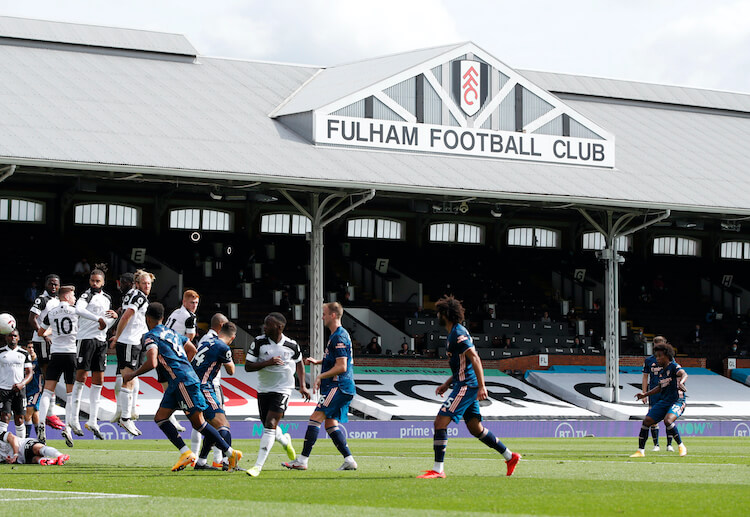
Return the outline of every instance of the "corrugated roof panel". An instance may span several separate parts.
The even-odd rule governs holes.
[[[149,31],[67,23],[0,16],[0,38],[9,38],[23,40],[120,49],[152,52],[190,56],[197,56],[196,50],[183,35]]]

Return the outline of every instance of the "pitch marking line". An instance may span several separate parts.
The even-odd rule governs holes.
[[[54,500],[58,501],[63,500],[86,499],[102,499],[125,498],[132,498],[149,497],[144,495],[123,494],[88,492],[64,491],[38,490],[28,489],[0,488],[0,493],[7,492],[16,493],[16,492],[36,494],[49,494],[49,497],[28,497],[6,498],[0,498],[0,501],[35,501]],[[63,497],[59,495],[54,496],[51,494],[61,494]],[[70,497],[64,497],[70,494],[74,495]]]

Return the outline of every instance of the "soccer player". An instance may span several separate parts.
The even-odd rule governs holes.
[[[0,462],[7,463],[51,465],[63,465],[70,459],[69,455],[60,453],[57,449],[47,445],[38,440],[30,438],[19,438],[8,431],[2,431],[0,434]]]
[[[31,381],[33,374],[33,367],[28,353],[25,349],[18,347],[20,336],[18,330],[13,330],[10,334],[3,336],[5,344],[0,350],[0,410],[2,414],[0,420],[0,432],[7,431],[11,415],[13,416],[17,435],[22,438],[26,438],[26,429],[24,422],[26,399],[25,386]]]
[[[680,456],[685,456],[687,452],[686,446],[683,444],[675,422],[683,413],[685,408],[685,395],[686,389],[684,384],[688,376],[682,367],[674,361],[674,349],[667,343],[654,345],[654,354],[661,369],[658,379],[658,385],[646,392],[640,392],[635,397],[640,400],[658,393],[662,395],[649,411],[643,422],[639,436],[638,450],[629,457],[636,458],[646,457],[644,451],[649,429],[661,420],[665,423],[667,435],[672,436],[677,443]]]
[[[259,476],[272,446],[276,440],[284,447],[290,460],[294,460],[297,455],[292,445],[291,436],[282,432],[278,425],[287,408],[288,400],[295,385],[294,374],[296,373],[300,383],[299,392],[307,402],[311,398],[307,388],[301,350],[297,342],[285,336],[283,332],[287,322],[285,317],[280,312],[273,312],[266,316],[263,326],[264,335],[256,337],[248,351],[245,364],[245,371],[258,371],[258,402],[260,419],[265,427],[260,442],[258,455],[255,465],[247,471],[248,475],[255,477]]]
[[[642,379],[642,392],[645,392],[655,387],[658,383],[658,375],[662,368],[658,363],[654,355],[651,355],[644,360],[643,374]],[[660,449],[659,444],[659,429],[658,423],[651,427],[651,434],[654,445],[653,451],[657,453]],[[655,394],[647,398],[642,399],[644,404],[648,403],[650,409],[659,399],[660,394]],[[666,339],[662,336],[656,336],[653,341],[654,345],[667,343]],[[670,452],[674,452],[672,445],[672,437],[668,435],[667,439],[668,443],[667,450]]]
[[[45,279],[45,291],[35,299],[33,304],[29,312],[28,321],[33,331],[32,340],[39,365],[43,376],[46,374],[46,370],[50,357],[50,349],[51,341],[49,337],[43,337],[39,335],[40,324],[49,309],[56,307],[59,303],[57,295],[60,285],[60,279],[58,275],[54,274],[49,274]],[[61,430],[65,427],[57,415],[53,415],[54,403],[50,405],[48,414],[43,416],[50,427]]]
[[[122,386],[117,398],[119,415],[118,424],[133,436],[137,436],[141,434],[131,418],[137,398],[138,383],[133,381],[134,376],[128,374],[129,381],[125,381],[125,373],[132,373],[141,364],[141,338],[148,330],[145,319],[145,315],[148,305],[148,299],[155,276],[151,273],[139,269],[134,275],[134,287],[124,296],[122,306],[123,312],[117,326],[115,334],[110,339],[110,347],[116,347],[118,368],[122,376]]]
[[[65,426],[61,434],[69,447],[73,447],[73,440],[70,424],[73,420],[72,411],[72,393],[76,367],[78,316],[75,309],[75,286],[70,285],[59,287],[59,306],[47,311],[38,334],[43,335],[50,335],[52,342],[50,349],[50,358],[44,384],[44,390],[40,403],[40,411],[42,415],[46,414],[49,406],[54,403],[56,386],[62,374],[66,387],[66,411]],[[46,432],[44,423],[40,423],[37,429],[37,435],[40,442],[46,443]],[[82,315],[85,319],[94,318],[90,315]]]
[[[210,322],[211,326],[204,336],[201,339],[198,344],[198,348],[207,343],[213,338],[217,337],[219,332],[225,323],[229,322],[228,318],[224,315],[220,313],[216,313],[212,317]],[[223,392],[220,385],[221,375],[221,369],[217,368],[213,381],[214,390],[217,403],[223,410],[224,404]],[[191,450],[200,452],[202,443],[202,435],[192,428],[191,433]],[[222,468],[223,464],[223,453],[214,445],[212,448],[214,455],[212,466],[218,468]],[[176,426],[179,430],[181,428]]]
[[[26,401],[25,428],[25,437],[30,437],[32,428],[36,428],[39,423],[39,405],[41,394],[41,389],[43,382],[41,372],[34,349],[33,342],[29,341],[26,346],[26,350],[32,362],[33,374],[31,381],[26,386]]]
[[[203,412],[204,417],[214,427],[229,445],[231,445],[231,437],[230,426],[225,414],[221,401],[214,388],[214,377],[223,365],[228,375],[234,375],[235,365],[232,358],[232,352],[229,346],[235,339],[237,330],[236,325],[227,321],[220,329],[217,336],[201,341],[191,362],[200,381],[200,390],[207,404],[207,408]],[[210,449],[210,444],[204,443],[197,460],[195,468],[201,470],[215,470],[219,468],[214,465],[207,465],[207,459]]]
[[[352,343],[348,332],[340,325],[343,314],[343,307],[337,302],[323,304],[322,320],[324,324],[331,332],[323,359],[306,358],[305,364],[322,364],[322,372],[315,379],[313,392],[320,392],[320,400],[309,420],[301,455],[294,460],[281,464],[289,469],[306,470],[310,454],[318,436],[321,424],[325,421],[325,427],[332,441],[344,458],[344,463],[336,470],[357,470],[357,464],[348,448],[346,437],[338,426],[338,422],[347,423],[349,405],[356,392],[353,376],[353,364]]]
[[[234,469],[238,464],[242,456],[242,452],[234,449],[225,441],[215,428],[204,420],[202,412],[208,407],[200,389],[200,381],[190,362],[196,351],[195,346],[186,338],[177,334],[163,325],[164,315],[164,306],[156,301],[148,306],[146,313],[146,322],[149,330],[143,337],[143,342],[146,352],[146,361],[135,371],[123,370],[123,384],[161,364],[169,374],[169,383],[155,416],[154,420],[171,442],[180,450],[181,456],[172,468],[173,472],[195,464],[196,456],[185,444],[174,425],[169,421],[169,416],[178,408],[184,411],[194,428],[199,430],[210,444],[216,443],[227,458],[227,469]]]
[[[87,376],[90,370],[92,379],[89,397],[90,402],[89,417],[86,428],[92,432],[97,439],[104,439],[98,425],[98,415],[106,363],[107,348],[106,335],[107,330],[117,318],[117,313],[111,310],[111,297],[103,289],[106,269],[105,265],[98,265],[89,276],[89,287],[76,302],[76,314],[87,319],[80,322],[78,333],[78,354],[76,376],[73,391],[73,401],[71,429],[78,436],[83,436],[79,421],[79,415],[82,396]]]
[[[449,358],[449,364],[453,375],[436,389],[436,394],[441,396],[452,386],[452,392],[442,405],[434,422],[434,452],[435,462],[433,468],[416,477],[426,479],[446,477],[444,470],[444,459],[447,446],[447,428],[451,421],[457,422],[463,417],[468,430],[487,446],[499,452],[505,459],[507,476],[511,476],[521,458],[520,454],[511,452],[491,431],[483,426],[478,402],[488,398],[487,390],[485,386],[482,364],[468,331],[461,323],[464,319],[464,309],[460,301],[451,296],[445,296],[436,302],[436,310],[440,323],[448,332],[446,352]]]

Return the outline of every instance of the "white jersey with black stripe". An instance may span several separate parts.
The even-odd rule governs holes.
[[[111,299],[110,295],[103,291],[94,291],[89,287],[76,302],[76,311],[80,316],[82,311],[87,311],[98,318],[103,318],[108,325],[113,321],[105,317],[105,313],[111,309]],[[100,341],[106,341],[106,336],[107,328],[100,330],[98,320],[82,319],[79,323],[78,339],[96,339]]]
[[[282,334],[280,341],[276,343],[265,335],[258,336],[250,346],[245,361],[254,362],[263,362],[278,356],[283,360],[283,364],[268,366],[258,370],[259,385],[257,392],[262,393],[279,393],[290,395],[295,386],[294,376],[296,371],[296,363],[302,361],[301,350],[297,342]]]
[[[188,337],[196,335],[196,328],[197,320],[196,315],[183,306],[181,306],[170,314],[164,325],[179,334]]]
[[[49,310],[59,305],[59,299],[55,296],[51,295],[45,290],[41,295],[37,297],[30,308],[30,312],[36,315],[38,323],[41,323]],[[43,338],[34,332],[32,337],[32,341],[37,343],[43,341]]]
[[[48,310],[41,324],[43,329],[51,328],[51,343],[50,354],[65,353],[77,353],[77,348],[78,316],[74,307],[63,301],[55,308]]]
[[[145,294],[137,288],[131,288],[123,298],[122,305],[123,314],[129,309],[133,309],[134,313],[121,334],[118,341],[124,344],[137,345],[141,343],[141,338],[148,330],[145,319],[145,314],[148,307],[148,300]]]

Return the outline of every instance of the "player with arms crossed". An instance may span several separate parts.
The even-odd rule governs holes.
[[[688,453],[686,447],[682,442],[679,432],[674,422],[683,414],[685,407],[685,395],[686,389],[684,384],[688,376],[682,367],[674,361],[674,350],[671,345],[665,343],[654,346],[654,354],[658,363],[662,368],[659,374],[657,386],[646,392],[637,393],[636,398],[640,400],[658,393],[662,395],[649,411],[643,422],[639,436],[638,450],[629,457],[636,458],[646,457],[644,451],[649,429],[654,425],[663,420],[665,424],[667,435],[672,436],[677,443],[680,456],[684,456]]]
[[[136,403],[139,384],[133,375],[128,375],[129,381],[125,381],[125,373],[131,373],[140,365],[142,348],[141,338],[148,330],[145,319],[145,315],[148,305],[148,299],[155,276],[148,272],[139,269],[134,275],[134,287],[124,296],[122,306],[123,312],[117,325],[117,329],[114,335],[110,340],[110,347],[116,347],[118,369],[122,376],[122,386],[117,398],[119,415],[118,424],[131,434],[138,437],[141,433],[131,419]]]
[[[214,427],[205,421],[202,412],[208,407],[200,390],[200,381],[190,362],[196,351],[195,347],[185,336],[180,336],[163,325],[164,315],[164,306],[157,302],[149,305],[145,315],[148,331],[143,337],[143,345],[146,351],[146,360],[136,371],[123,371],[123,384],[151,370],[160,364],[165,368],[169,376],[169,383],[155,416],[154,420],[171,442],[180,450],[181,455],[171,471],[177,471],[195,463],[197,456],[188,448],[169,418],[177,408],[184,411],[194,428],[201,432],[210,446],[215,442],[228,459],[228,468],[233,469],[237,466],[242,456],[242,452],[234,449],[224,440]]]
[[[79,420],[79,415],[84,386],[90,371],[92,379],[89,397],[90,404],[88,421],[85,427],[93,433],[96,438],[103,440],[104,438],[98,426],[98,415],[105,370],[107,350],[106,334],[107,330],[117,318],[117,313],[111,310],[111,297],[102,289],[105,282],[106,265],[98,264],[89,277],[89,287],[77,301],[75,306],[78,317],[88,318],[80,323],[78,333],[78,352],[76,378],[73,389],[73,401],[71,429],[78,436],[83,436]]]
[[[230,427],[221,400],[217,395],[214,385],[214,378],[223,366],[229,375],[234,375],[235,365],[232,358],[232,352],[229,346],[235,339],[237,330],[236,325],[226,321],[220,329],[217,335],[201,342],[191,363],[200,381],[200,390],[206,400],[207,408],[203,412],[204,417],[214,427],[230,446],[232,442]],[[217,466],[207,464],[207,459],[211,446],[207,441],[201,449],[195,467],[199,470],[217,470]],[[228,468],[228,461],[225,457],[221,462]]]
[[[482,365],[467,329],[461,323],[464,319],[464,309],[460,301],[451,296],[443,296],[435,305],[440,324],[449,332],[447,339],[447,351],[449,362],[453,375],[436,389],[436,394],[441,396],[452,386],[452,392],[442,405],[434,422],[434,468],[416,477],[425,479],[445,478],[444,467],[444,459],[447,446],[447,428],[451,421],[457,422],[463,417],[468,430],[487,446],[499,452],[505,459],[507,476],[511,476],[521,458],[520,454],[511,452],[491,431],[483,426],[478,402],[489,398],[485,385]]]
[[[20,335],[16,328],[11,333],[0,337],[5,342],[0,352],[0,431],[7,431],[11,415],[14,419],[16,434],[21,438],[26,438],[26,429],[24,422],[26,399],[25,387],[31,380],[33,376],[33,369],[32,360],[27,350],[19,347]]]
[[[651,355],[644,360],[643,374],[642,379],[642,392],[646,392],[658,385],[658,376],[662,368],[658,363],[655,356]],[[651,435],[654,445],[653,451],[657,453],[660,449],[659,444],[659,433],[658,422],[651,429]],[[644,404],[648,403],[650,409],[659,399],[659,394],[655,394],[647,398],[642,399]],[[668,341],[662,336],[656,336],[653,340],[653,345],[664,344]],[[666,449],[670,452],[674,452],[672,445],[672,436],[668,435],[667,440],[668,445]]]
[[[46,375],[46,371],[50,358],[50,351],[51,339],[47,336],[41,336],[39,333],[40,325],[47,311],[59,305],[59,300],[57,296],[60,285],[60,279],[58,275],[54,274],[49,274],[45,279],[45,291],[39,296],[35,300],[29,312],[28,321],[33,331],[32,340],[37,359],[42,376]],[[42,418],[46,420],[46,424],[55,429],[61,430],[64,429],[64,424],[53,412],[55,404],[53,402],[49,407],[47,415],[42,415]]]
[[[324,324],[331,332],[322,361],[308,357],[304,364],[322,364],[322,371],[315,380],[313,391],[320,393],[320,400],[309,420],[308,427],[306,431],[302,454],[292,461],[281,464],[289,469],[306,470],[309,457],[318,436],[321,424],[325,421],[326,430],[332,441],[344,458],[344,463],[336,470],[356,470],[358,466],[348,447],[345,434],[338,427],[339,422],[346,423],[348,419],[348,407],[356,392],[353,376],[353,360],[351,339],[348,332],[340,325],[344,310],[338,302],[323,304],[322,318]]]
[[[245,372],[258,371],[258,395],[259,416],[265,428],[260,441],[258,456],[255,465],[247,471],[248,475],[255,477],[259,476],[264,464],[275,441],[279,442],[285,449],[290,460],[295,459],[296,455],[289,433],[284,434],[278,426],[285,413],[291,393],[295,386],[294,376],[296,371],[300,384],[299,391],[305,401],[309,401],[310,395],[307,389],[301,350],[298,343],[283,334],[287,321],[282,313],[274,312],[266,316],[263,325],[264,334],[257,337],[250,347],[245,361]]]

